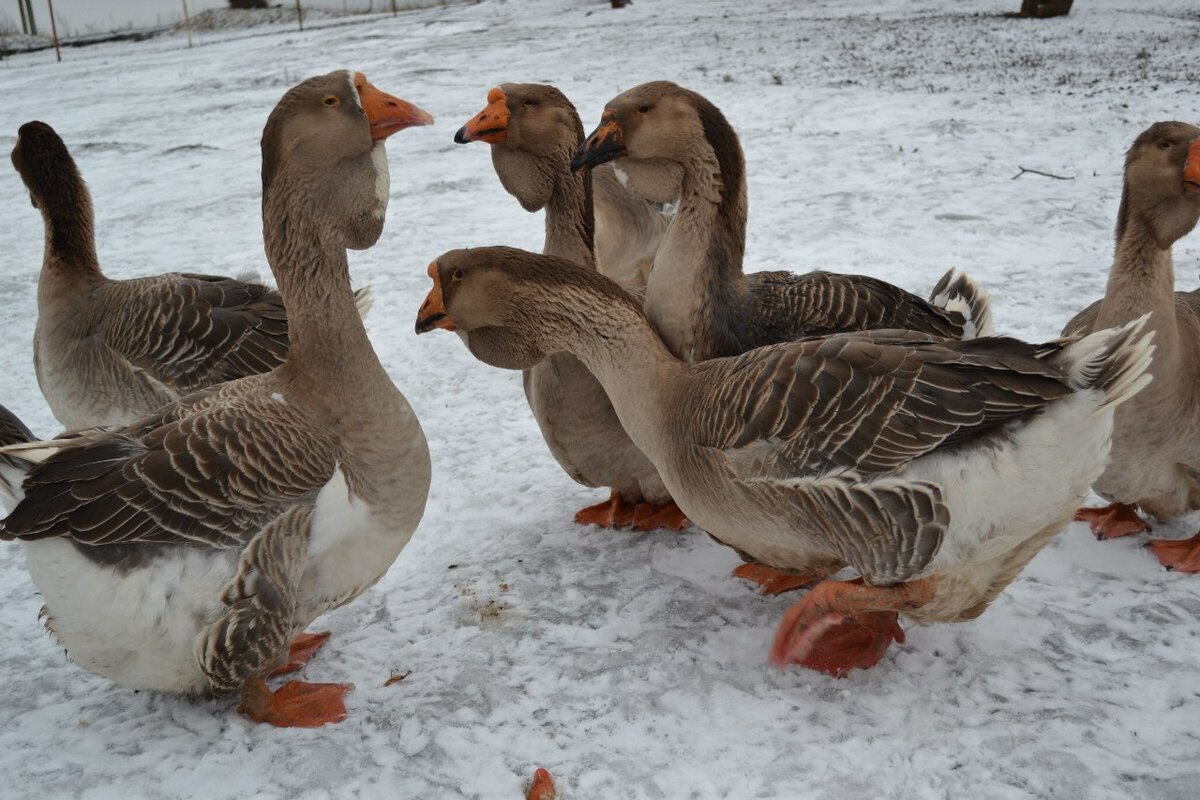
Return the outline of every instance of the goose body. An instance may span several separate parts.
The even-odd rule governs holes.
[[[1200,291],[1176,292],[1171,246],[1194,228],[1200,216],[1200,128],[1180,122],[1158,122],[1139,135],[1127,153],[1123,196],[1117,222],[1115,252],[1105,296],[1074,317],[1063,330],[1066,335],[1080,335],[1149,314],[1148,327],[1156,333],[1155,382],[1118,411],[1114,425],[1113,454],[1093,488],[1113,505],[1103,509],[1082,509],[1080,515],[1102,539],[1150,530],[1135,509],[1161,520],[1171,520],[1200,507],[1200,375]],[[1200,573],[1200,537],[1183,542],[1158,539],[1150,544],[1162,563],[1172,569]]]
[[[672,352],[689,362],[739,354],[749,349],[808,336],[855,330],[902,328],[948,337],[987,332],[983,319],[970,320],[962,311],[937,306],[885,282],[870,277],[817,272],[801,275],[780,271],[745,274],[743,268],[747,206],[744,156],[733,128],[715,106],[700,95],[663,80],[638,86],[607,103],[601,122],[571,163],[575,170],[611,162],[630,176],[650,175],[633,181],[637,185],[657,185],[661,175],[674,175],[681,183],[679,207],[658,249],[646,288],[645,311]],[[986,308],[982,306],[973,312],[982,318]]]
[[[539,84],[504,84],[489,91],[488,106],[456,132],[456,142],[484,141],[491,145],[493,165],[505,188],[529,211],[546,210],[544,252],[602,272],[630,289],[644,287],[646,270],[668,218],[623,189],[609,168],[604,176],[570,173],[569,161],[583,141],[583,129],[574,106],[556,87]],[[579,360],[567,353],[554,353],[523,372],[523,391],[552,457],[574,481],[586,486],[611,489],[611,500],[580,510],[576,521],[614,527],[629,525],[642,529],[684,527],[688,523],[677,511],[653,464],[637,448],[622,427],[601,385]],[[597,227],[607,228],[606,260],[597,265]],[[593,195],[594,186],[604,189]]]
[[[306,81],[288,92],[270,116],[263,139],[264,227],[268,256],[291,315],[288,356],[279,368],[190,394],[123,428],[85,430],[60,439],[10,447],[6,455],[27,460],[22,481],[4,473],[7,491],[18,500],[3,523],[2,534],[22,542],[33,580],[45,599],[45,622],[75,662],[124,686],[192,694],[242,691],[242,710],[255,719],[281,725],[317,725],[342,719],[344,686],[293,682],[272,694],[263,679],[296,657],[297,633],[321,613],[350,601],[381,577],[411,537],[422,515],[431,477],[428,450],[420,424],[372,351],[350,290],[345,247],[370,247],[382,229],[386,192],[377,196],[383,137],[406,126],[431,122],[425,113],[374,88],[359,74],[342,71]]]
[[[191,392],[229,380],[266,372],[282,364],[287,352],[287,319],[280,292],[259,284],[226,277],[175,272],[128,280],[111,280],[102,273],[95,253],[93,200],[64,142],[50,126],[37,121],[22,125],[11,157],[45,223],[45,248],[38,288],[38,316],[34,340],[35,367],[39,385],[54,415],[67,429],[127,424]],[[364,289],[356,296],[363,314],[370,306],[370,293]]]
[[[1149,382],[1150,337],[1139,335],[1144,319],[1076,341],[1034,346],[1008,339],[950,340],[904,331],[849,333],[775,345],[694,365],[680,361],[659,340],[639,307],[602,278],[559,262],[503,247],[447,252],[431,266],[443,310],[440,317],[423,308],[418,330],[449,326],[460,331],[487,326],[494,345],[486,363],[512,368],[544,351],[567,350],[580,358],[604,385],[627,432],[652,461],[683,511],[714,537],[768,566],[822,577],[848,564],[863,578],[861,585],[825,580],[785,619],[773,654],[779,661],[798,661],[837,673],[875,662],[893,638],[897,611],[920,622],[965,620],[977,616],[1066,521],[1103,466],[1110,442],[1113,410]],[[860,627],[870,645],[847,654],[822,645],[828,627]]]

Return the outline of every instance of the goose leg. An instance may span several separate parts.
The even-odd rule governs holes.
[[[759,563],[748,562],[738,566],[731,575],[759,585],[759,593],[765,596],[771,596],[794,590],[807,588],[827,577],[827,573],[796,573],[779,570]]]
[[[1091,532],[1101,541],[1139,533],[1149,532],[1152,528],[1137,513],[1135,505],[1116,503],[1096,508],[1079,508],[1073,518],[1078,521],[1088,521]]]
[[[543,768],[538,768],[535,772],[532,784],[526,796],[526,800],[556,800],[557,795],[555,785],[549,772]]]
[[[1148,546],[1163,566],[1170,570],[1188,573],[1200,573],[1200,533],[1190,538],[1182,540],[1154,539],[1149,542]]]
[[[316,633],[302,633],[295,637],[290,644],[287,662],[284,666],[280,667],[269,673],[269,677],[275,677],[297,671],[303,667],[323,646],[331,636],[330,630]]]
[[[343,696],[354,688],[352,684],[320,684],[291,681],[272,693],[262,678],[252,678],[244,684],[237,711],[256,722],[267,723],[280,727],[316,727],[345,720],[347,714]]]
[[[786,612],[776,634],[770,657],[772,663],[781,667],[794,663],[837,677],[843,677],[856,668],[866,669],[877,663],[893,642],[904,643],[905,636],[898,623],[898,611],[920,607],[933,598],[937,588],[936,578],[925,578],[889,587],[867,586],[859,579],[847,582],[826,580],[820,583],[805,597]]]
[[[683,530],[690,524],[687,517],[674,501],[664,504],[640,503],[634,509],[632,523],[634,530],[643,532],[661,528],[676,531]]]
[[[601,503],[586,507],[577,512],[575,516],[575,523],[582,525],[594,524],[601,527],[616,528],[630,525],[633,521],[635,506],[622,498],[620,492],[613,490],[609,500]]]

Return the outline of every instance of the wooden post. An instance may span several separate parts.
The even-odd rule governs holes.
[[[61,51],[57,32],[52,0],[47,0],[47,3],[50,17],[53,40],[56,52],[56,58],[58,62],[61,62]]]
[[[185,24],[185,28],[187,32],[188,48],[191,49],[193,45],[192,42],[192,32],[190,24],[190,18],[187,6],[187,0],[182,0],[183,13]]]
[[[303,12],[301,6],[301,0],[295,0],[296,7],[298,20],[299,31],[303,32]]]
[[[394,17],[398,14],[396,0],[391,0],[391,8]]]
[[[20,14],[22,33],[28,35],[29,33],[25,10],[25,0],[18,0],[18,5]]]

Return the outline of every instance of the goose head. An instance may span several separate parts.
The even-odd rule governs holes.
[[[490,144],[494,167],[505,189],[517,199],[527,211],[538,211],[546,205],[557,183],[569,174],[568,169],[571,159],[583,140],[583,129],[575,108],[561,91],[550,85],[506,83],[490,90],[487,97],[488,105],[457,131],[453,140],[461,145],[478,140]]]
[[[18,129],[17,142],[11,154],[12,162],[27,188],[33,207],[45,210],[51,206],[75,203],[82,199],[82,193],[86,191],[78,169],[63,140],[50,125],[39,121],[32,121],[24,124]]]
[[[413,104],[378,90],[359,72],[340,70],[304,81],[287,92],[269,116],[262,138],[263,216],[286,228],[287,220],[316,228],[321,236],[340,248],[362,249],[373,245],[381,233],[388,199],[389,185],[384,139],[408,127],[433,124],[433,117]],[[279,231],[267,230],[268,239]]]
[[[595,272],[560,258],[532,253],[509,247],[485,247],[447,251],[432,262],[427,271],[434,284],[418,312],[416,331],[419,335],[439,328],[456,332],[477,359],[503,369],[528,369],[559,348],[554,344],[571,325],[569,321],[591,305],[604,304],[609,297],[637,307],[616,284]]]
[[[1193,229],[1200,218],[1200,128],[1183,122],[1157,122],[1140,134],[1127,153],[1125,165],[1125,183],[1117,227],[1117,239],[1121,238],[1131,219],[1137,219],[1147,227],[1159,248],[1166,249]]]
[[[700,95],[668,81],[656,81],[637,86],[615,97],[606,104],[600,123],[576,154],[570,166],[574,170],[590,168],[612,161],[619,177],[630,190],[651,202],[669,202],[677,197],[681,178],[688,165],[707,149],[721,159],[723,149],[730,148],[740,162],[740,148],[731,127],[717,108]]]

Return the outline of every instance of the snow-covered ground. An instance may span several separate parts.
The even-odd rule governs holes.
[[[64,135],[94,193],[101,260],[110,275],[124,277],[176,269],[230,274],[264,267],[259,216],[259,136],[268,112],[287,87],[309,75],[349,66],[436,115],[436,126],[402,132],[388,143],[393,178],[388,227],[375,249],[351,255],[355,280],[375,284],[378,302],[367,326],[384,363],[421,416],[436,472],[423,526],[384,580],[357,602],[322,621],[336,636],[303,677],[356,683],[346,722],[314,731],[250,725],[226,702],[197,702],[118,688],[71,665],[36,621],[40,604],[16,545],[0,550],[0,797],[110,798],[518,798],[536,765],[551,769],[563,800],[626,798],[1194,798],[1200,781],[1200,579],[1163,572],[1135,538],[1100,544],[1073,523],[975,623],[916,629],[875,668],[840,681],[810,671],[769,669],[765,656],[776,623],[794,597],[763,598],[728,575],[737,557],[700,533],[634,535],[574,527],[571,513],[601,496],[570,482],[545,451],[514,375],[478,364],[452,335],[413,336],[428,261],[450,247],[501,243],[540,249],[543,223],[502,192],[484,145],[455,146],[453,131],[484,105],[487,88],[504,81],[553,81],[575,100],[590,131],[606,99],[646,79],[671,78],[712,98],[740,132],[750,171],[749,268],[828,268],[873,274],[922,292],[949,266],[962,266],[992,289],[997,327],[1025,338],[1047,339],[1105,286],[1124,148],[1152,120],[1198,118],[1200,14],[1192,0],[1084,0],[1068,18],[1036,22],[1005,17],[1018,0],[892,2],[644,0],[618,12],[599,0],[496,0],[305,32],[278,31],[185,49],[182,36],[68,51],[61,65],[47,52],[0,61],[0,90],[6,109],[0,148],[10,149],[20,122],[42,118]],[[57,429],[36,387],[30,355],[42,227],[15,172],[1,170],[0,398],[40,433]],[[1175,248],[1180,286],[1195,288],[1200,234]],[[1191,535],[1197,519],[1158,528],[1159,535]],[[1019,166],[1072,177],[1067,181],[1017,174]]]

